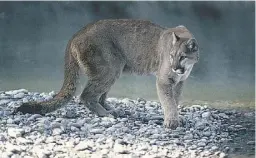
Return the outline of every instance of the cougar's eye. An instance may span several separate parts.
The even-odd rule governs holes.
[[[179,62],[180,60],[180,62],[186,58],[186,56],[181,56]]]

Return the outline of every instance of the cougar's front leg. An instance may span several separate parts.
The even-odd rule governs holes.
[[[173,93],[174,93],[175,100],[177,105],[179,105],[180,101],[180,99],[181,95],[184,82],[185,81],[181,81],[175,85]]]
[[[162,104],[164,112],[164,125],[166,128],[177,129],[175,128],[179,125],[178,114],[177,104],[175,98],[174,92],[175,84],[168,80],[168,79],[164,81],[160,79],[157,79],[157,83],[156,84],[158,96],[161,104]]]

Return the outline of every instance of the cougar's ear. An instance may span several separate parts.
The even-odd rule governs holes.
[[[192,38],[190,38],[187,42],[186,44],[187,48],[191,51],[198,51],[198,47],[196,39]]]
[[[179,39],[179,38],[173,31],[172,33],[172,45],[174,45]]]

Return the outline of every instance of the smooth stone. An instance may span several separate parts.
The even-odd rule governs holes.
[[[214,145],[214,146],[211,147],[211,150],[215,151],[218,150],[218,147]]]
[[[44,96],[44,98],[46,101],[54,98],[51,96]]]
[[[14,154],[10,151],[6,151],[2,153],[1,154],[1,158],[9,158]]]
[[[6,136],[7,138],[6,133],[4,136],[4,134],[0,134],[0,141],[6,141],[7,140]]]
[[[243,126],[241,125],[236,125],[233,127],[238,128],[243,128]]]
[[[121,117],[120,122],[127,122],[128,120],[128,118],[122,118]]]
[[[206,142],[208,141],[204,138],[203,138],[199,141],[202,142]]]
[[[38,118],[39,118],[43,117],[39,114],[34,114],[27,119],[29,121],[34,121]]]
[[[36,154],[38,157],[39,158],[48,158],[48,155],[42,152],[36,152]]]
[[[254,117],[255,116],[254,112],[248,112],[243,114],[245,115],[243,116],[248,117]]]
[[[28,144],[32,144],[33,142],[33,141],[22,137],[18,137],[16,140],[17,142],[21,144],[26,144],[24,145]]]
[[[140,102],[146,102],[144,103],[148,102],[143,98],[137,98],[137,101]]]
[[[13,118],[15,119],[13,120],[15,124],[19,124],[22,120],[23,119],[19,116],[15,117],[17,118]]]
[[[63,130],[60,128],[54,128],[52,131],[52,135],[54,136],[59,135],[63,133]]]
[[[28,93],[28,90],[24,89],[20,89],[16,90],[6,91],[5,94],[12,95],[14,95],[20,93]]]
[[[196,145],[190,145],[192,146],[188,147],[188,149],[193,150],[197,149],[199,147]]]
[[[103,121],[99,124],[102,126],[106,128],[110,127],[111,125],[112,127],[112,123],[109,121]]]
[[[10,118],[8,118],[6,122],[8,124],[14,124],[14,120]]]
[[[10,101],[11,103],[11,100],[7,100],[3,99],[5,100],[0,100],[0,106],[8,104]]]
[[[27,98],[22,98],[22,102],[25,103],[29,102],[29,99]]]
[[[52,128],[59,128],[63,125],[61,123],[57,122],[52,122],[51,125]]]
[[[172,142],[176,144],[180,144],[180,143],[179,139],[174,139]]]
[[[209,119],[211,115],[211,112],[206,112],[202,113],[202,118]]]
[[[12,112],[7,110],[2,111],[4,112],[4,116],[8,116],[12,114]]]
[[[50,96],[54,96],[56,93],[53,91],[52,90],[49,94]]]
[[[8,128],[8,132],[7,130],[9,136],[11,137],[15,137],[16,138],[22,136],[25,132],[25,130],[24,129],[14,128]]]
[[[197,121],[195,125],[195,128],[199,130],[203,130],[205,128],[206,124],[206,122],[204,121]]]
[[[174,133],[169,135],[173,138],[179,138],[180,136],[178,134]]]
[[[219,155],[219,158],[226,158],[228,156],[224,153],[222,151]]]
[[[90,133],[97,134],[102,134],[104,131],[104,129],[100,128],[102,129],[97,128],[99,129],[96,128],[95,129],[91,129],[90,132]]]
[[[12,158],[21,158],[21,156],[17,154],[15,154],[10,157]]]
[[[248,140],[247,145],[255,145],[255,141],[249,141]]]
[[[77,116],[76,110],[75,109],[71,110],[73,109],[68,109],[66,112],[65,116],[68,118],[76,118]]]
[[[125,98],[120,101],[125,104],[127,106],[132,106],[133,104],[132,100],[127,98]]]
[[[206,143],[204,142],[201,142],[197,143],[197,146],[201,147],[205,147],[206,145]]]
[[[70,126],[77,127],[75,128],[80,128],[82,126],[80,124],[76,123],[70,123]]]
[[[104,117],[103,116],[102,121],[111,121],[109,122],[114,123],[118,120],[117,119],[110,117]]]
[[[223,118],[225,119],[229,119],[229,115],[228,117],[225,113],[219,113],[218,115]]]
[[[54,137],[52,136],[48,137],[47,137],[45,141],[45,143],[52,143],[56,142]]]
[[[98,137],[97,141],[96,139],[96,143],[102,143],[107,140],[106,139],[103,134],[103,138],[102,136],[100,137]]]
[[[83,142],[78,142],[80,143],[76,145],[75,148],[76,151],[80,151],[88,149],[91,149],[91,147],[88,142],[87,142],[81,141]]]
[[[84,126],[86,123],[86,119],[77,118],[79,119],[76,120],[76,124],[79,124],[77,125],[81,127]]]
[[[152,116],[148,119],[151,120],[163,120],[163,116],[159,115],[155,115],[153,116]]]
[[[142,145],[137,148],[138,150],[147,151],[148,150],[148,146],[144,145]]]
[[[21,150],[21,149],[18,145],[14,145],[10,143],[7,143],[6,146],[6,150],[10,152],[20,152]]]
[[[203,131],[203,135],[207,137],[211,136],[213,134],[209,131],[205,131],[204,133]]]
[[[130,153],[126,148],[126,147],[118,143],[115,143],[114,148],[113,150],[115,150],[113,151],[121,154],[126,154]]]
[[[4,116],[4,111],[0,110],[0,118]]]
[[[202,106],[200,105],[192,105],[191,108],[202,109]]]
[[[154,139],[158,139],[162,137],[161,136],[160,134],[154,134],[150,137]]]
[[[75,132],[80,130],[78,129],[80,128],[74,127],[76,126],[71,126],[70,130],[71,128],[71,131]]]
[[[15,99],[20,99],[24,97],[26,95],[23,93],[20,93],[16,94],[12,97]]]
[[[12,98],[11,95],[4,94],[0,94],[0,99],[8,99]]]
[[[187,134],[189,135],[185,135],[184,138],[185,140],[189,140],[193,139],[193,134]]]

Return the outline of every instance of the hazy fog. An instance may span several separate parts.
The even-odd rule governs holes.
[[[200,61],[194,68],[188,86],[196,88],[192,85],[197,85],[198,95],[201,89],[210,86],[218,88],[206,91],[210,94],[216,94],[216,90],[219,88],[233,89],[230,93],[238,94],[233,97],[254,96],[255,64],[255,2],[175,2],[0,2],[0,90],[5,90],[19,88],[26,88],[32,91],[45,91],[58,90],[62,84],[64,52],[67,42],[75,32],[87,24],[100,19],[130,18],[139,19],[146,19],[167,27],[174,27],[181,24],[186,26],[194,35],[198,41],[200,48]],[[141,92],[136,87],[135,81],[124,77],[118,85],[133,84],[134,88],[130,91]],[[148,83],[154,87],[154,77],[148,77]],[[186,95],[193,95],[194,92],[192,90]],[[125,96],[125,90],[120,92]],[[143,82],[140,78],[137,81]]]

